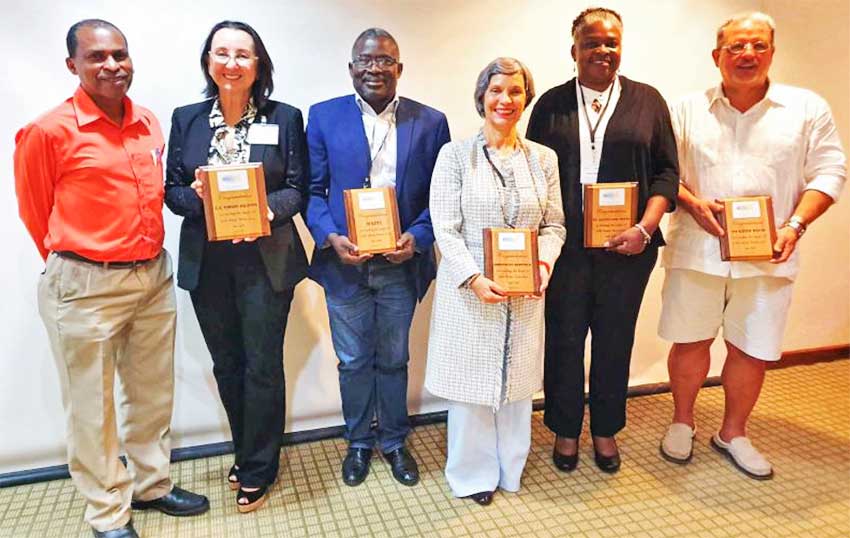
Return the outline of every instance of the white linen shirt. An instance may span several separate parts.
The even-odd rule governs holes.
[[[702,200],[755,195],[771,195],[776,227],[780,228],[792,215],[804,190],[818,190],[837,200],[846,178],[846,161],[829,106],[821,97],[808,90],[770,83],[767,93],[761,101],[743,113],[733,108],[720,86],[685,98],[671,108],[671,119],[677,141],[682,185]],[[662,267],[694,270],[723,277],[740,278],[759,276],[773,276],[794,279],[799,269],[799,248],[786,263],[721,261],[718,238],[703,230],[687,211],[680,207],[672,214],[662,261]]]
[[[370,105],[355,93],[357,103],[360,109],[365,133],[370,150],[371,166],[370,175],[371,187],[396,187],[397,142],[396,113],[399,102],[398,95],[390,102],[380,114],[376,113]]]

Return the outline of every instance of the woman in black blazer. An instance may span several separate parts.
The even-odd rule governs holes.
[[[264,502],[268,487],[276,480],[285,416],[285,389],[282,352],[285,328],[295,285],[306,276],[307,258],[292,219],[306,204],[309,172],[301,112],[294,107],[267,99],[273,90],[273,65],[259,35],[247,24],[225,20],[215,25],[207,36],[200,62],[206,82],[206,101],[178,108],[173,112],[166,172],[166,205],[176,214],[184,217],[181,229],[178,275],[178,287],[188,290],[211,357],[221,400],[227,414],[234,443],[235,463],[226,477],[232,489],[238,489],[237,507],[240,512],[253,511]],[[200,165],[263,162],[272,235],[254,240],[211,241],[207,240],[202,199],[203,185],[197,178]]]

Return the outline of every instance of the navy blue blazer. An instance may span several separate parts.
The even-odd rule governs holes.
[[[280,291],[291,289],[307,275],[307,260],[304,248],[292,219],[306,204],[308,184],[308,161],[301,112],[292,106],[274,101],[268,101],[262,110],[258,111],[255,123],[264,122],[279,125],[278,143],[274,145],[251,144],[249,162],[263,162],[268,204],[274,215],[270,236],[259,238],[257,244],[273,289]],[[197,287],[207,238],[202,201],[190,186],[194,179],[194,172],[197,167],[206,165],[212,134],[208,119],[215,99],[208,100],[175,109],[172,116],[167,159],[165,187],[165,203],[173,213],[184,217],[181,229],[177,278],[179,287],[191,291]]]
[[[354,293],[363,276],[357,267],[342,264],[333,248],[323,248],[330,232],[348,236],[343,197],[343,190],[363,187],[364,180],[369,174],[370,152],[359,108],[352,94],[316,104],[309,109],[307,131],[311,179],[306,221],[316,244],[310,268],[310,277],[324,287],[326,293],[345,298]],[[401,229],[415,236],[417,254],[408,262],[419,299],[424,296],[437,271],[433,248],[434,238],[428,206],[431,176],[440,148],[451,139],[448,124],[444,113],[409,99],[400,98],[396,114],[397,138],[396,189]]]

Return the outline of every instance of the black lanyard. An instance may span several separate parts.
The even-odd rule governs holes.
[[[397,106],[394,106],[389,126],[375,154],[375,158],[379,156],[383,150],[391,130],[395,127],[395,123],[397,111]],[[373,163],[372,150],[373,141],[369,141],[368,162],[368,174],[364,181],[364,188],[371,188],[371,172]],[[376,123],[380,118],[378,114],[376,117]],[[373,127],[373,134],[374,132],[374,125]],[[362,114],[362,107],[361,112]]]
[[[604,106],[600,113],[594,126],[592,127],[587,109],[583,87],[580,82],[577,81],[581,92],[582,102],[582,106],[587,123],[590,135],[591,149],[595,151],[595,135],[611,101],[611,98],[616,80],[611,85],[609,90],[608,97]]]
[[[526,159],[526,162],[529,168],[529,173],[537,202],[541,213],[541,219],[545,220],[545,211],[538,192],[536,183],[526,149],[522,146],[521,150]],[[498,179],[504,189],[506,189],[506,182],[503,175],[495,165],[490,156],[485,142],[482,148],[486,159],[495,175]],[[515,225],[510,223],[504,208],[504,204],[500,202],[500,208],[505,224],[510,228],[515,228]],[[519,207],[517,207],[517,218],[519,211]]]

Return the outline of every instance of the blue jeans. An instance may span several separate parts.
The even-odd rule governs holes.
[[[333,345],[339,360],[340,387],[345,425],[345,435],[351,447],[371,449],[378,440],[381,452],[389,452],[403,446],[410,429],[407,410],[408,350],[409,331],[416,303],[415,286],[409,277],[407,264],[395,265],[378,258],[367,262],[360,268],[366,280],[351,297],[342,298],[326,295]],[[377,434],[370,428],[374,416],[378,422]]]

